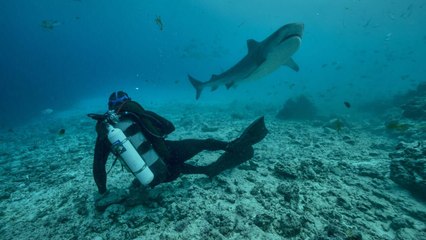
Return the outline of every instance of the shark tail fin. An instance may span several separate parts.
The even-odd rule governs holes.
[[[203,82],[200,81],[196,79],[189,75],[188,74],[188,78],[191,83],[192,84],[196,91],[196,99],[198,100],[200,96],[203,89]]]

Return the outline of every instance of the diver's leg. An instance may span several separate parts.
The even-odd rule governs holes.
[[[176,141],[166,140],[166,144],[169,150],[171,156],[171,160],[173,164],[182,164],[204,150],[214,151],[221,150],[225,150],[228,144],[228,142],[212,139],[187,139],[183,140]]]
[[[254,151],[252,146],[262,140],[266,136],[268,132],[265,126],[264,119],[262,116],[250,124],[243,132],[239,137],[228,144],[225,149],[226,151],[214,162],[206,166],[194,166],[186,164],[182,165],[181,173],[205,174],[210,177],[214,177],[223,171],[234,167],[239,165],[247,161],[253,157]]]
[[[247,146],[247,147],[240,149],[240,151],[229,152],[225,152],[214,162],[206,166],[195,166],[188,164],[184,163],[179,166],[179,172],[186,174],[204,174],[210,177],[213,177],[225,170],[233,168],[251,159],[254,155],[254,150],[252,146]]]
[[[254,151],[252,146],[262,140],[266,136],[268,132],[265,126],[264,118],[260,117],[249,125],[238,138],[229,143],[210,139],[211,143],[205,145],[210,145],[210,149],[205,147],[203,142],[208,140],[186,140],[175,142],[170,142],[171,149],[177,154],[177,161],[179,165],[179,172],[186,174],[205,174],[210,177],[214,177],[223,171],[234,167],[245,162],[253,157]],[[225,150],[225,152],[214,162],[206,166],[195,166],[183,163],[187,160],[203,150]],[[183,151],[178,149],[186,149]],[[172,148],[179,147],[176,149]]]

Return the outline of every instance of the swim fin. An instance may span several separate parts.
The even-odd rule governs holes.
[[[266,136],[268,132],[265,126],[264,117],[262,116],[250,124],[243,132],[238,138],[230,142],[226,148],[226,151],[214,162],[206,166],[195,166],[188,164],[183,164],[181,167],[180,172],[186,174],[205,174],[209,176],[209,177],[213,177],[219,174],[223,171],[228,169],[233,168],[251,159],[254,155],[254,150],[252,146],[260,141]]]
[[[243,148],[238,151],[232,152],[226,152],[221,155],[216,161],[209,165],[205,167],[205,171],[204,174],[205,174],[212,178],[213,177],[221,173],[222,171],[233,168],[243,163],[252,158],[254,154],[254,150],[252,146],[250,145]]]
[[[245,162],[253,157],[254,153],[253,145],[259,142],[266,136],[268,132],[265,125],[264,121],[264,117],[262,116],[250,124],[243,132],[238,138],[230,142],[225,152],[213,163],[207,166],[206,167],[206,173],[209,177],[213,177],[217,175],[223,171],[237,166]]]
[[[267,135],[268,131],[266,128],[264,120],[264,116],[262,116],[257,119],[250,124],[237,139],[234,140],[229,143],[226,149],[227,152],[234,152],[238,151],[244,147],[253,145],[259,142]]]

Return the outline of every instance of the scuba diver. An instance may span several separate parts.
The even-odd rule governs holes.
[[[126,167],[136,178],[131,185],[153,187],[161,183],[173,181],[181,174],[204,174],[210,177],[214,177],[226,169],[232,168],[252,158],[254,154],[253,145],[262,140],[268,132],[265,126],[263,117],[258,118],[237,138],[230,142],[213,139],[200,139],[166,140],[166,136],[174,131],[175,127],[171,122],[155,113],[144,109],[139,103],[132,101],[128,94],[122,91],[117,91],[110,95],[108,103],[108,112],[104,114],[87,114],[97,121],[96,128],[97,136],[94,154],[93,169],[93,176],[100,195],[107,195],[107,179],[106,164],[109,154],[113,153]],[[213,151],[223,150],[224,152],[216,161],[206,166],[196,166],[185,163],[185,162],[204,150]]]

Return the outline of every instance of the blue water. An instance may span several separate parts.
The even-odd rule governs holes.
[[[230,0],[226,1],[188,0],[158,0],[154,1],[132,0],[121,1],[67,0],[2,0],[0,4],[1,37],[0,42],[0,126],[5,127],[28,121],[40,114],[43,109],[50,108],[56,111],[70,108],[80,100],[103,97],[107,98],[111,91],[123,89],[136,99],[170,100],[196,103],[194,90],[187,80],[187,73],[204,81],[230,67],[246,54],[246,40],[251,38],[260,41],[283,25],[292,22],[304,22],[305,30],[301,47],[294,57],[301,70],[297,73],[285,67],[262,79],[227,91],[223,87],[215,92],[204,91],[199,102],[213,101],[225,104],[231,101],[265,101],[280,105],[288,98],[302,94],[308,95],[320,106],[337,111],[343,107],[342,101],[350,101],[353,106],[376,99],[388,98],[412,88],[425,79],[426,33],[426,4],[425,0],[409,1],[377,1],[355,0],[334,1]],[[44,20],[57,22],[51,30],[41,26]],[[163,29],[154,21],[158,17],[162,20]]]

